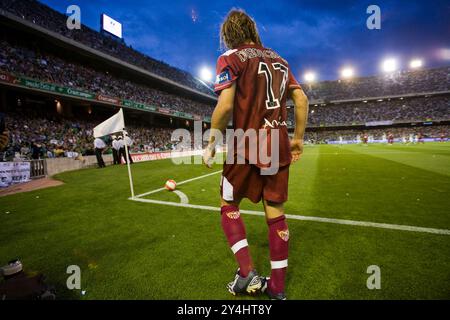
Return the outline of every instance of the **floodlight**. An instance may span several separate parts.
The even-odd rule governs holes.
[[[307,72],[304,76],[305,81],[311,83],[309,82],[314,82],[316,79],[316,74],[313,72]]]
[[[388,59],[387,59],[382,63],[382,67],[383,71],[388,73],[396,71],[398,68],[398,63],[396,59],[390,58]]]

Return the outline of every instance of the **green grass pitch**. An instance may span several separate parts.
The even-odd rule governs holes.
[[[28,272],[43,272],[51,283],[57,286],[59,298],[76,299],[266,299],[262,297],[232,297],[225,288],[225,284],[232,280],[236,265],[221,229],[219,212],[127,200],[130,195],[126,166],[89,169],[61,174],[56,177],[66,183],[62,186],[4,197],[0,198],[0,263],[19,257]],[[445,143],[428,143],[424,145],[385,145],[307,146],[300,162],[291,166],[289,198],[286,207],[286,214],[401,225],[450,230],[450,145]],[[450,299],[450,235],[288,219],[291,234],[287,294],[289,299]],[[136,163],[132,168],[136,193],[141,194],[161,187],[168,178],[178,182],[204,175],[221,169],[220,164],[209,170],[201,165],[174,165],[170,160]],[[258,271],[263,274],[269,273],[267,227],[263,216],[244,215],[251,252]],[[220,173],[183,184],[177,188],[189,198],[189,204],[218,207]],[[65,286],[67,277],[66,270],[69,265],[80,265],[83,296],[79,290],[70,291]],[[367,269],[371,264],[381,267],[381,290],[370,290],[366,287]],[[180,203],[179,195],[166,191],[162,191],[141,198]],[[241,209],[261,211],[263,205],[243,201]]]

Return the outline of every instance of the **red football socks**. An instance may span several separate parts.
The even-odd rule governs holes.
[[[284,292],[285,286],[285,277],[288,264],[288,254],[289,232],[285,217],[283,214],[282,216],[272,219],[268,219],[267,223],[269,227],[269,245],[271,264],[271,276],[268,285],[269,291],[274,294],[276,294]]]
[[[242,277],[246,277],[253,268],[253,263],[249,253],[248,244],[246,237],[246,233],[244,223],[240,215],[239,208],[232,205],[222,206],[221,211],[222,216],[221,219],[222,223],[222,227],[227,238],[230,246],[235,256],[240,268],[239,272]]]

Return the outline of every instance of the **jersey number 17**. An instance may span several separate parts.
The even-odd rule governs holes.
[[[288,68],[284,65],[278,62],[272,63],[272,71],[268,64],[264,62],[260,62],[258,69],[258,74],[264,74],[266,81],[266,109],[275,109],[280,107],[280,100],[283,96],[285,91],[286,85],[288,78]],[[282,75],[280,83],[274,83],[273,74],[275,72],[282,72]],[[274,86],[279,86],[280,90],[280,96],[276,98],[273,90]]]

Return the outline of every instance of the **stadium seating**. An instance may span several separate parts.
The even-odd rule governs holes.
[[[94,155],[93,144],[93,128],[97,125],[99,121],[80,119],[76,121],[65,119],[55,114],[49,114],[43,115],[28,111],[17,113],[8,113],[6,119],[10,136],[10,140],[7,150],[1,154],[0,161],[15,158],[25,159],[38,158],[70,157],[77,158],[80,156],[90,155]],[[127,128],[130,135],[134,142],[132,152],[148,152],[170,150],[174,145],[171,139],[171,134],[172,130],[168,128],[158,128],[139,125],[128,125]]]
[[[0,0],[0,7],[17,16],[32,22],[49,30],[60,34],[66,37],[98,50],[144,69],[182,84],[204,93],[211,94],[211,91],[207,88],[190,74],[182,70],[173,67],[161,61],[156,60],[135,50],[121,42],[112,39],[83,25],[81,30],[69,30],[66,26],[66,16],[35,0]]]
[[[64,119],[56,114],[47,115],[20,112],[22,113],[8,113],[7,118],[8,128],[10,132],[10,143],[6,151],[0,155],[1,160],[11,159],[15,157],[24,159],[39,158],[68,157],[78,158],[79,156],[94,155],[92,129],[99,122],[80,119],[76,121]],[[340,136],[345,140],[355,140],[358,135],[369,134],[376,140],[381,140],[383,135],[392,133],[396,139],[422,133],[425,137],[439,140],[443,135],[446,139],[450,131],[450,125],[441,125],[439,126],[390,128],[376,129],[347,129],[341,130],[325,129],[306,132],[305,141],[316,143],[326,143],[330,141],[338,141]],[[172,128],[155,128],[137,124],[128,126],[128,130],[134,142],[133,152],[148,152],[170,150],[176,147],[177,142],[171,141]]]
[[[5,72],[32,78],[50,83],[83,90],[96,94],[130,100],[176,111],[186,112],[203,117],[211,115],[213,106],[209,104],[204,104],[165,92],[142,84],[132,82],[103,70],[98,69],[59,57],[45,51],[45,48],[39,46],[33,43],[28,46],[21,44],[17,44],[8,39],[8,35],[3,34],[3,39],[0,38],[0,70]]]
[[[441,68],[399,72],[386,75],[335,81],[328,81],[302,85],[311,102],[306,140],[317,142],[326,142],[340,139],[352,139],[365,133],[372,135],[377,139],[390,132],[397,138],[421,132],[427,137],[439,139],[442,135],[447,136],[449,132],[449,125],[422,127],[405,127],[408,123],[450,121],[450,66]],[[69,55],[59,54],[43,45],[18,39],[4,31],[0,33],[0,71],[41,81],[109,97],[129,100],[177,112],[189,113],[203,118],[211,116],[215,105],[200,102],[155,88],[151,84],[139,82],[114,71],[109,71],[93,63],[83,63]],[[0,155],[0,160],[17,156],[24,158],[90,155],[93,147],[92,129],[98,122],[81,118],[74,121],[53,113],[44,115],[16,111],[7,114],[7,121],[10,132],[10,143],[6,152]],[[188,73],[151,58],[121,43],[83,26],[82,30],[68,30],[65,26],[65,16],[34,0],[0,0],[1,8],[17,16],[129,63],[200,91],[210,93],[207,89]],[[171,128],[152,128],[136,122],[127,126],[135,143],[134,150],[139,152],[171,149],[174,145],[170,138]],[[383,121],[405,125],[400,128],[362,129],[369,122]],[[289,109],[288,124],[294,124],[294,109]],[[336,130],[339,125],[344,130]]]
[[[46,52],[42,47],[39,51],[12,43],[3,38],[0,42],[0,70],[41,80],[65,86],[77,88],[99,94],[127,99],[177,111],[193,113],[203,117],[211,115],[214,106],[210,104],[204,104],[161,91],[138,83],[134,83],[113,74],[55,56]],[[353,102],[312,106],[309,118],[309,124],[313,126],[349,125],[357,123],[362,124],[367,122],[388,120],[397,121],[424,121],[428,119],[439,120],[450,120],[450,98],[447,94],[442,96],[419,97],[400,99],[384,99],[383,101]],[[289,112],[289,118],[293,123],[293,112]]]
[[[408,122],[439,120],[450,120],[450,95],[443,96],[423,97],[419,97],[404,99],[379,99],[384,101],[356,102],[310,106],[310,110],[308,122],[310,126],[322,126],[345,125],[364,124],[368,122],[379,121]],[[290,113],[290,120],[293,121],[293,113]]]
[[[426,93],[446,91],[450,91],[450,67],[441,67],[443,68],[416,70],[414,71],[399,71],[394,73],[376,76],[334,81],[327,81],[310,84],[303,84],[303,88],[310,99],[328,101],[352,99],[359,99],[373,97],[382,97],[409,94]]]
[[[365,134],[372,136],[374,140],[383,140],[383,136],[391,133],[394,135],[394,139],[403,139],[401,138],[409,139],[409,135],[416,135],[420,133],[422,134],[424,138],[430,138],[440,142],[442,136],[446,142],[450,131],[450,125],[438,125],[436,126],[412,127],[394,127],[366,129],[354,129],[334,130],[326,129],[328,130],[307,131],[305,135],[305,141],[312,143],[327,143],[331,141],[339,141],[340,136],[344,140],[353,141],[357,140],[358,134],[361,138]]]

